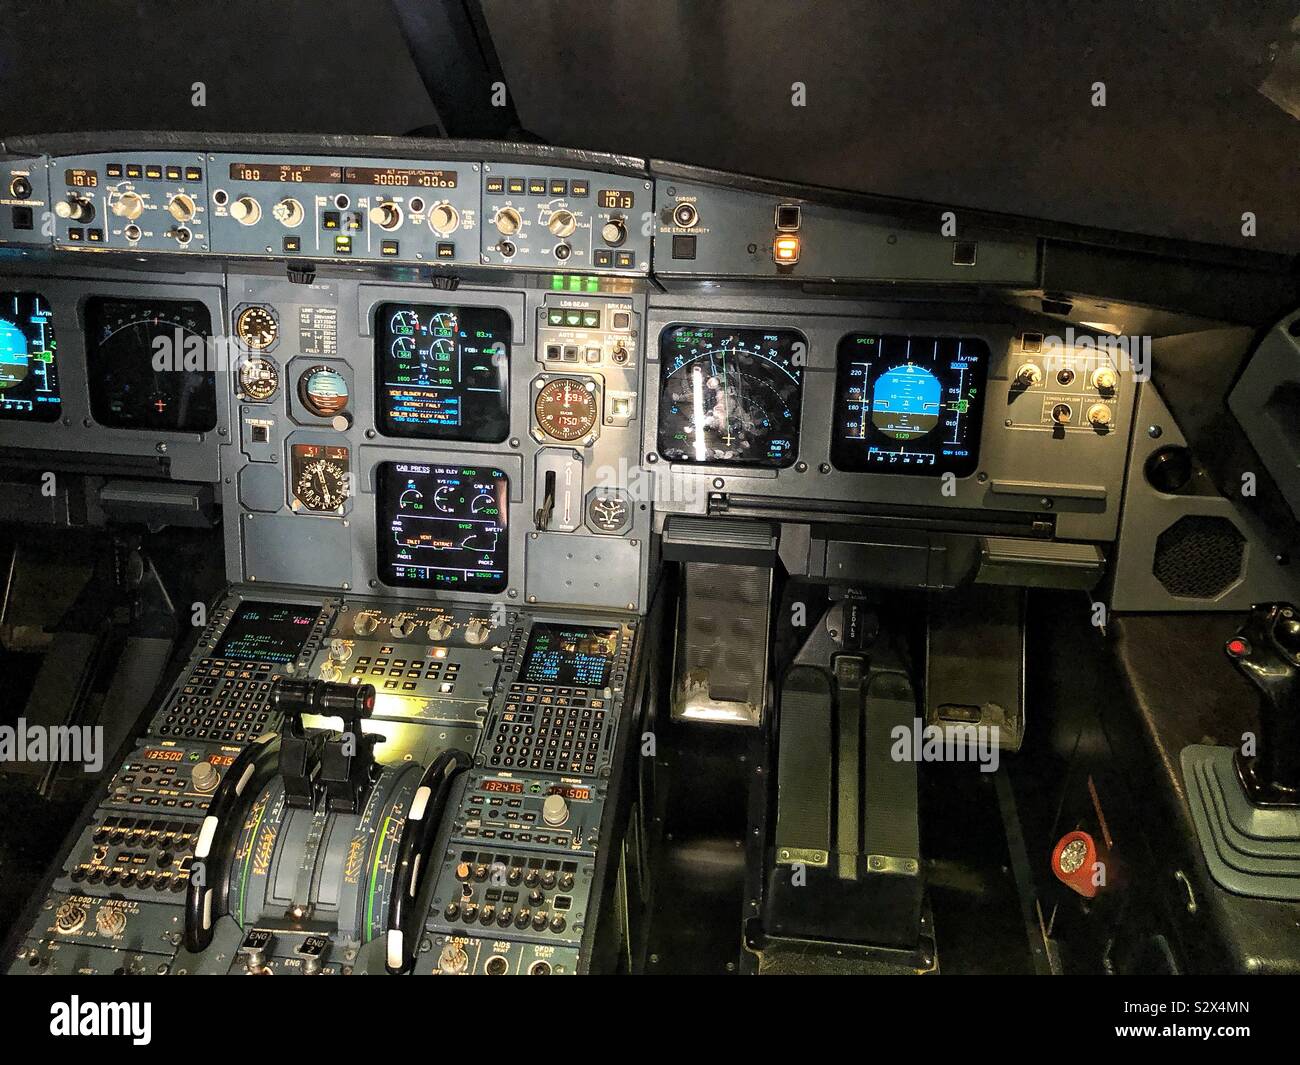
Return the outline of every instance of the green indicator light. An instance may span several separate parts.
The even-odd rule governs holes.
[[[599,292],[599,277],[588,277],[586,280],[586,292],[591,293]]]
[[[568,290],[574,292],[582,292],[582,277],[575,275],[568,277]]]
[[[552,276],[551,281],[551,289],[561,291],[565,288],[564,275],[557,274]]]

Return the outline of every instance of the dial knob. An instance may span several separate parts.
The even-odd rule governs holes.
[[[499,209],[494,217],[494,223],[498,232],[505,236],[515,235],[520,229],[522,225],[522,219],[518,211],[511,207]]]
[[[272,209],[272,216],[283,225],[290,228],[299,225],[305,217],[305,212],[301,203],[293,198],[285,198],[276,203]]]
[[[563,796],[558,794],[550,794],[544,799],[542,812],[545,823],[551,827],[559,827],[565,824],[569,818],[569,807]]]
[[[347,661],[351,656],[352,650],[350,643],[342,639],[336,638],[331,640],[329,647],[329,657],[331,661],[342,664]]]
[[[229,208],[230,216],[240,223],[246,226],[252,226],[260,220],[261,214],[261,208],[257,200],[250,196],[242,196],[232,202]]]
[[[1104,403],[1095,403],[1089,407],[1087,414],[1088,421],[1095,427],[1100,428],[1108,427],[1112,420],[1112,412],[1110,406]]]
[[[368,213],[369,220],[382,228],[390,231],[396,229],[401,223],[402,216],[400,208],[395,204],[388,201],[371,207]]]
[[[491,631],[491,625],[480,618],[474,618],[469,621],[465,629],[465,640],[472,645],[480,645],[487,641]]]
[[[360,613],[355,617],[353,625],[354,630],[358,635],[367,636],[375,632],[378,626],[378,619],[373,613]]]
[[[445,944],[440,955],[438,965],[440,972],[447,974],[456,974],[463,973],[468,967],[468,956],[461,946],[453,941]]]
[[[195,790],[205,794],[215,790],[220,781],[220,773],[210,762],[202,761],[195,764],[191,771],[191,781]]]
[[[459,212],[451,205],[444,202],[433,207],[429,213],[429,225],[438,234],[444,236],[449,235],[459,227]]]
[[[1058,403],[1052,408],[1051,415],[1054,422],[1059,425],[1068,425],[1071,421],[1073,416],[1073,412],[1070,405],[1066,403]]]
[[[1094,388],[1102,392],[1109,392],[1114,390],[1117,384],[1117,375],[1114,369],[1108,366],[1102,366],[1094,370],[1091,378],[1091,382]]]
[[[96,913],[96,928],[99,933],[112,937],[119,935],[125,930],[127,921],[125,912],[119,907],[101,906]]]
[[[320,679],[332,683],[337,682],[341,680],[342,674],[337,664],[328,660],[321,663],[319,670]]]
[[[1023,387],[1030,387],[1039,384],[1042,380],[1042,371],[1038,365],[1030,363],[1022,366],[1018,369],[1016,376],[1016,382]]]
[[[195,201],[188,195],[182,193],[173,196],[168,205],[168,211],[175,220],[181,223],[189,222],[194,218],[196,211]]]
[[[75,196],[55,204],[55,214],[60,218],[78,222],[86,223],[92,220],[95,214],[94,205],[87,199]]]
[[[393,636],[397,638],[403,638],[410,635],[415,631],[417,624],[414,619],[407,617],[399,617],[393,621],[390,627],[390,631]]]
[[[627,235],[625,219],[619,218],[613,218],[603,224],[601,231],[602,240],[609,246],[616,247],[624,243]]]
[[[443,642],[454,632],[454,626],[450,619],[440,616],[430,622],[427,629],[428,637],[434,642]]]
[[[577,228],[577,220],[573,213],[566,209],[561,209],[552,212],[547,224],[548,228],[553,235],[564,238],[573,234]]]
[[[116,197],[111,206],[111,210],[116,216],[132,220],[138,219],[143,211],[144,205],[143,199],[136,192],[125,192]]]

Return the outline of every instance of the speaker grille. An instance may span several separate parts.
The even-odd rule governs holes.
[[[1200,515],[1182,517],[1157,537],[1152,573],[1172,596],[1193,599],[1214,599],[1234,585],[1242,576],[1246,540],[1233,523],[1226,518]]]

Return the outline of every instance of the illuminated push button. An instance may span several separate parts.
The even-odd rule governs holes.
[[[544,821],[548,826],[557,827],[564,825],[569,820],[569,807],[563,796],[558,794],[551,794],[544,799],[542,812]]]
[[[1112,412],[1110,406],[1104,403],[1097,403],[1090,406],[1087,413],[1087,417],[1091,425],[1102,430],[1110,426],[1112,419]]]
[[[1099,891],[1095,874],[1097,867],[1097,849],[1094,840],[1087,832],[1073,831],[1063,836],[1054,849],[1052,856],[1052,871],[1059,880],[1072,890],[1086,898],[1094,898]]]
[[[800,253],[800,237],[788,234],[775,237],[773,245],[773,253],[775,262],[780,265],[794,265],[799,261]]]
[[[1117,375],[1114,369],[1108,366],[1102,366],[1094,370],[1091,377],[1093,387],[1102,392],[1110,392],[1114,390],[1117,384]]]
[[[1021,366],[1017,371],[1015,380],[1017,384],[1023,387],[1030,387],[1038,385],[1042,380],[1042,372],[1038,364],[1028,363]]]

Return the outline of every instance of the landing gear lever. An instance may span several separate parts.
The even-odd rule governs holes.
[[[1300,610],[1288,603],[1256,604],[1238,634],[1227,642],[1225,650],[1239,670],[1260,691],[1260,735],[1256,755],[1248,758],[1238,751],[1235,758],[1237,771],[1249,799],[1257,806],[1300,806]]]

